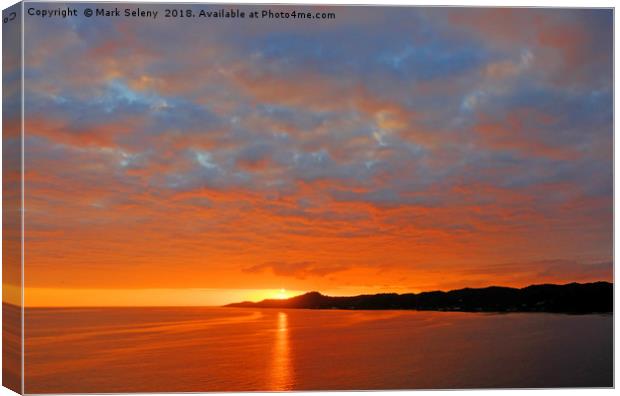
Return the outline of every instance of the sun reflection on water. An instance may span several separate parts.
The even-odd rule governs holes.
[[[272,360],[271,378],[271,382],[268,390],[273,391],[283,391],[292,389],[292,371],[290,355],[289,335],[288,328],[288,315],[284,312],[279,312],[277,316],[277,330],[275,334],[274,348]]]

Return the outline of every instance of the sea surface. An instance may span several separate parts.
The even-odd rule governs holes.
[[[291,310],[235,308],[111,308],[67,309],[27,308],[25,315],[25,391],[29,393],[106,392],[126,392],[338,390],[522,387],[609,387],[613,385],[613,317],[609,315],[572,315],[537,313],[486,314],[482,313],[398,311]]]

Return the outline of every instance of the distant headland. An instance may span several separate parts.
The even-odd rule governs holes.
[[[440,311],[489,312],[544,312],[581,314],[592,313],[611,313],[613,309],[613,284],[608,282],[584,283],[586,284],[573,283],[561,285],[549,284],[533,285],[519,289],[515,288],[494,286],[482,288],[466,288],[457,290],[399,294],[389,293],[343,297],[330,297],[317,292],[311,292],[287,299],[268,299],[258,302],[245,302],[229,304],[226,307],[329,309],[364,310],[417,310]]]

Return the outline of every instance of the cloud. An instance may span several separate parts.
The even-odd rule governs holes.
[[[573,263],[608,262],[611,256],[613,186],[611,51],[612,12],[605,10],[480,9],[336,7],[339,24],[293,23],[233,25],[170,21],[166,24],[55,20],[48,19],[26,26],[27,51],[26,55],[26,157],[28,217],[28,264],[38,271],[26,279],[39,287],[78,286],[196,286],[271,287],[283,277],[300,289],[345,283],[351,286],[398,283],[402,276],[434,287],[458,281],[484,282],[489,279],[511,280],[501,272],[522,269],[516,283],[563,272],[579,280],[605,273],[599,268]],[[537,273],[531,257],[550,260],[562,256],[567,262],[542,265]]]
[[[485,75],[494,79],[502,79],[516,76],[526,71],[532,64],[534,57],[530,50],[524,50],[517,61],[505,60],[487,64],[485,68]]]
[[[452,28],[462,33],[470,34],[478,39],[485,45],[500,51],[518,49],[530,54],[527,66],[535,67],[537,76],[541,78],[541,73],[546,82],[559,86],[587,89],[588,86],[607,86],[611,72],[611,47],[610,22],[611,14],[606,10],[584,10],[578,13],[571,10],[490,8],[476,10],[472,9],[450,10],[447,20]],[[504,63],[488,66],[496,72],[515,74],[517,64]]]
[[[271,270],[276,276],[293,277],[300,279],[304,279],[310,277],[324,277],[328,275],[347,270],[347,267],[343,266],[322,266],[312,262],[305,261],[301,262],[272,262],[254,265],[243,269],[243,271],[251,273],[260,272],[267,270]]]

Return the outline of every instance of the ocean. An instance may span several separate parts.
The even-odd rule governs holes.
[[[573,315],[538,313],[489,314],[485,313],[398,311],[288,310],[272,309],[167,307],[163,308],[27,308],[25,315],[25,391],[29,393],[256,391],[317,390],[441,389],[468,388],[609,387],[613,385],[613,315]]]

